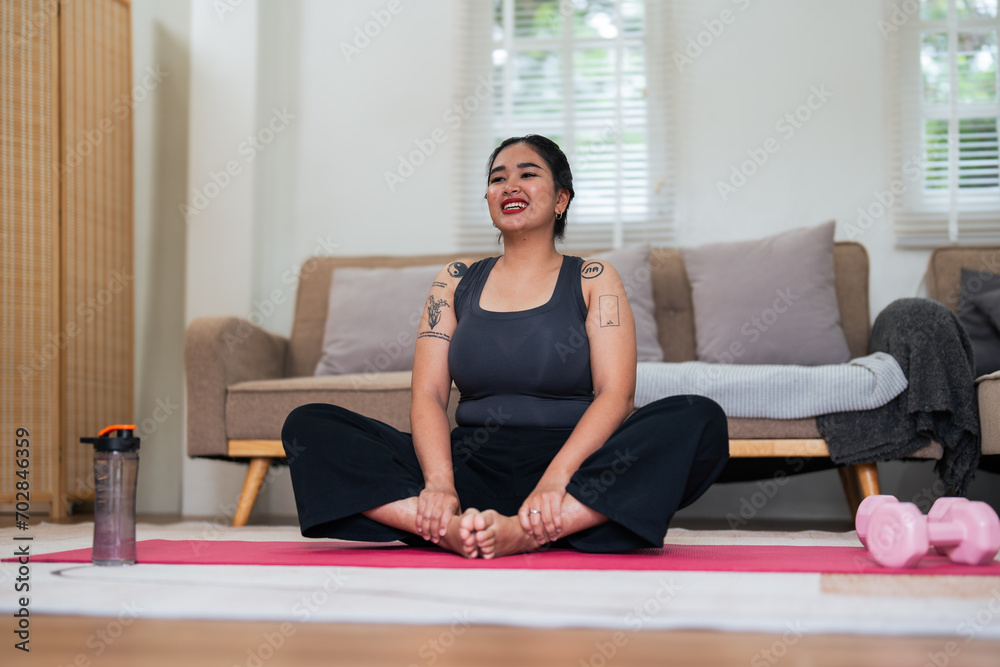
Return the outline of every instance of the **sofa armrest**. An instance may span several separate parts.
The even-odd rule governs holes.
[[[225,425],[225,406],[228,386],[234,383],[251,380],[281,378],[284,374],[288,340],[284,337],[270,333],[242,318],[227,316],[196,318],[188,327],[185,336],[184,351],[187,393],[187,456],[227,456],[228,442]]]

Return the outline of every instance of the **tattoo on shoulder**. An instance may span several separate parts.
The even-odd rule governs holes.
[[[582,267],[581,274],[584,279],[592,279],[597,277],[603,273],[604,267],[600,261],[593,260],[593,261],[588,262]]]
[[[441,309],[444,307],[450,307],[449,303],[444,299],[435,299],[433,295],[428,297],[427,305],[428,321],[431,330],[439,323],[441,315]]]
[[[461,278],[466,272],[468,268],[466,264],[456,261],[448,265],[447,269],[450,275],[454,277]]]
[[[618,295],[601,295],[599,298],[599,314],[601,327],[620,327],[619,306]]]
[[[446,283],[439,281],[435,281],[432,283],[432,287],[448,288],[446,287],[448,287],[447,283]]]
[[[431,331],[425,331],[418,334],[417,338],[436,338],[441,339],[446,341],[450,341],[452,339],[448,335],[443,333]]]

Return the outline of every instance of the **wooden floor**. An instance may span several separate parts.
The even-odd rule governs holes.
[[[136,620],[126,627],[113,618],[33,616],[29,655],[13,650],[9,643],[0,650],[3,665],[163,667],[279,667],[294,665],[342,665],[354,667],[473,666],[491,667],[556,666],[628,667],[664,664],[695,667],[714,665],[808,665],[812,667],[908,667],[925,665],[995,667],[1000,663],[1000,642],[929,637],[789,636],[703,632],[616,632],[605,630],[573,629],[544,630],[488,626],[455,627],[445,626],[338,625],[297,623]]]
[[[11,635],[0,648],[0,665],[28,665],[98,667],[282,667],[288,665],[322,665],[414,667],[482,666],[487,667],[555,666],[588,667],[626,667],[667,664],[693,667],[715,665],[842,667],[877,666],[997,667],[1000,663],[1000,642],[966,637],[884,637],[829,635],[800,636],[690,631],[617,632],[604,629],[537,629],[490,626],[419,626],[136,619],[126,626],[118,618],[51,616],[31,616],[30,654],[14,650]],[[806,528],[851,529],[836,524],[799,526],[792,523],[752,526],[758,529],[798,530]],[[180,516],[144,516],[140,522],[171,523],[182,520]],[[295,520],[256,517],[252,523],[282,525]],[[63,520],[69,524],[93,519],[82,512]],[[692,522],[688,529],[722,528],[708,522]]]

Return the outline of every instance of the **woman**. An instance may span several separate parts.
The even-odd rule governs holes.
[[[536,134],[505,140],[490,156],[486,197],[491,217],[503,240],[504,254],[477,262],[459,261],[442,268],[430,290],[418,332],[412,376],[411,435],[333,405],[314,404],[299,407],[287,417],[282,436],[288,451],[294,441],[297,456],[289,462],[303,536],[380,541],[429,541],[468,558],[489,558],[531,551],[553,542],[587,551],[614,551],[661,546],[673,512],[697,499],[717,477],[728,459],[727,422],[718,404],[699,396],[678,396],[661,400],[633,412],[637,348],[633,317],[619,275],[609,263],[560,255],[554,243],[562,238],[574,193],[568,159],[554,142]],[[455,414],[459,427],[451,431],[446,409],[453,379],[462,394]]]

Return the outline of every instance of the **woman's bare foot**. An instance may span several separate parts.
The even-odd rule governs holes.
[[[539,546],[535,539],[523,531],[517,518],[501,515],[493,509],[475,513],[470,521],[463,514],[463,525],[470,522],[474,529],[474,537],[481,558],[488,559],[503,556],[529,552],[537,550]]]
[[[478,510],[469,507],[462,515],[456,515],[450,518],[446,533],[437,544],[441,547],[467,558],[476,558],[481,556],[474,531],[466,526],[472,525],[475,516],[479,514]]]

